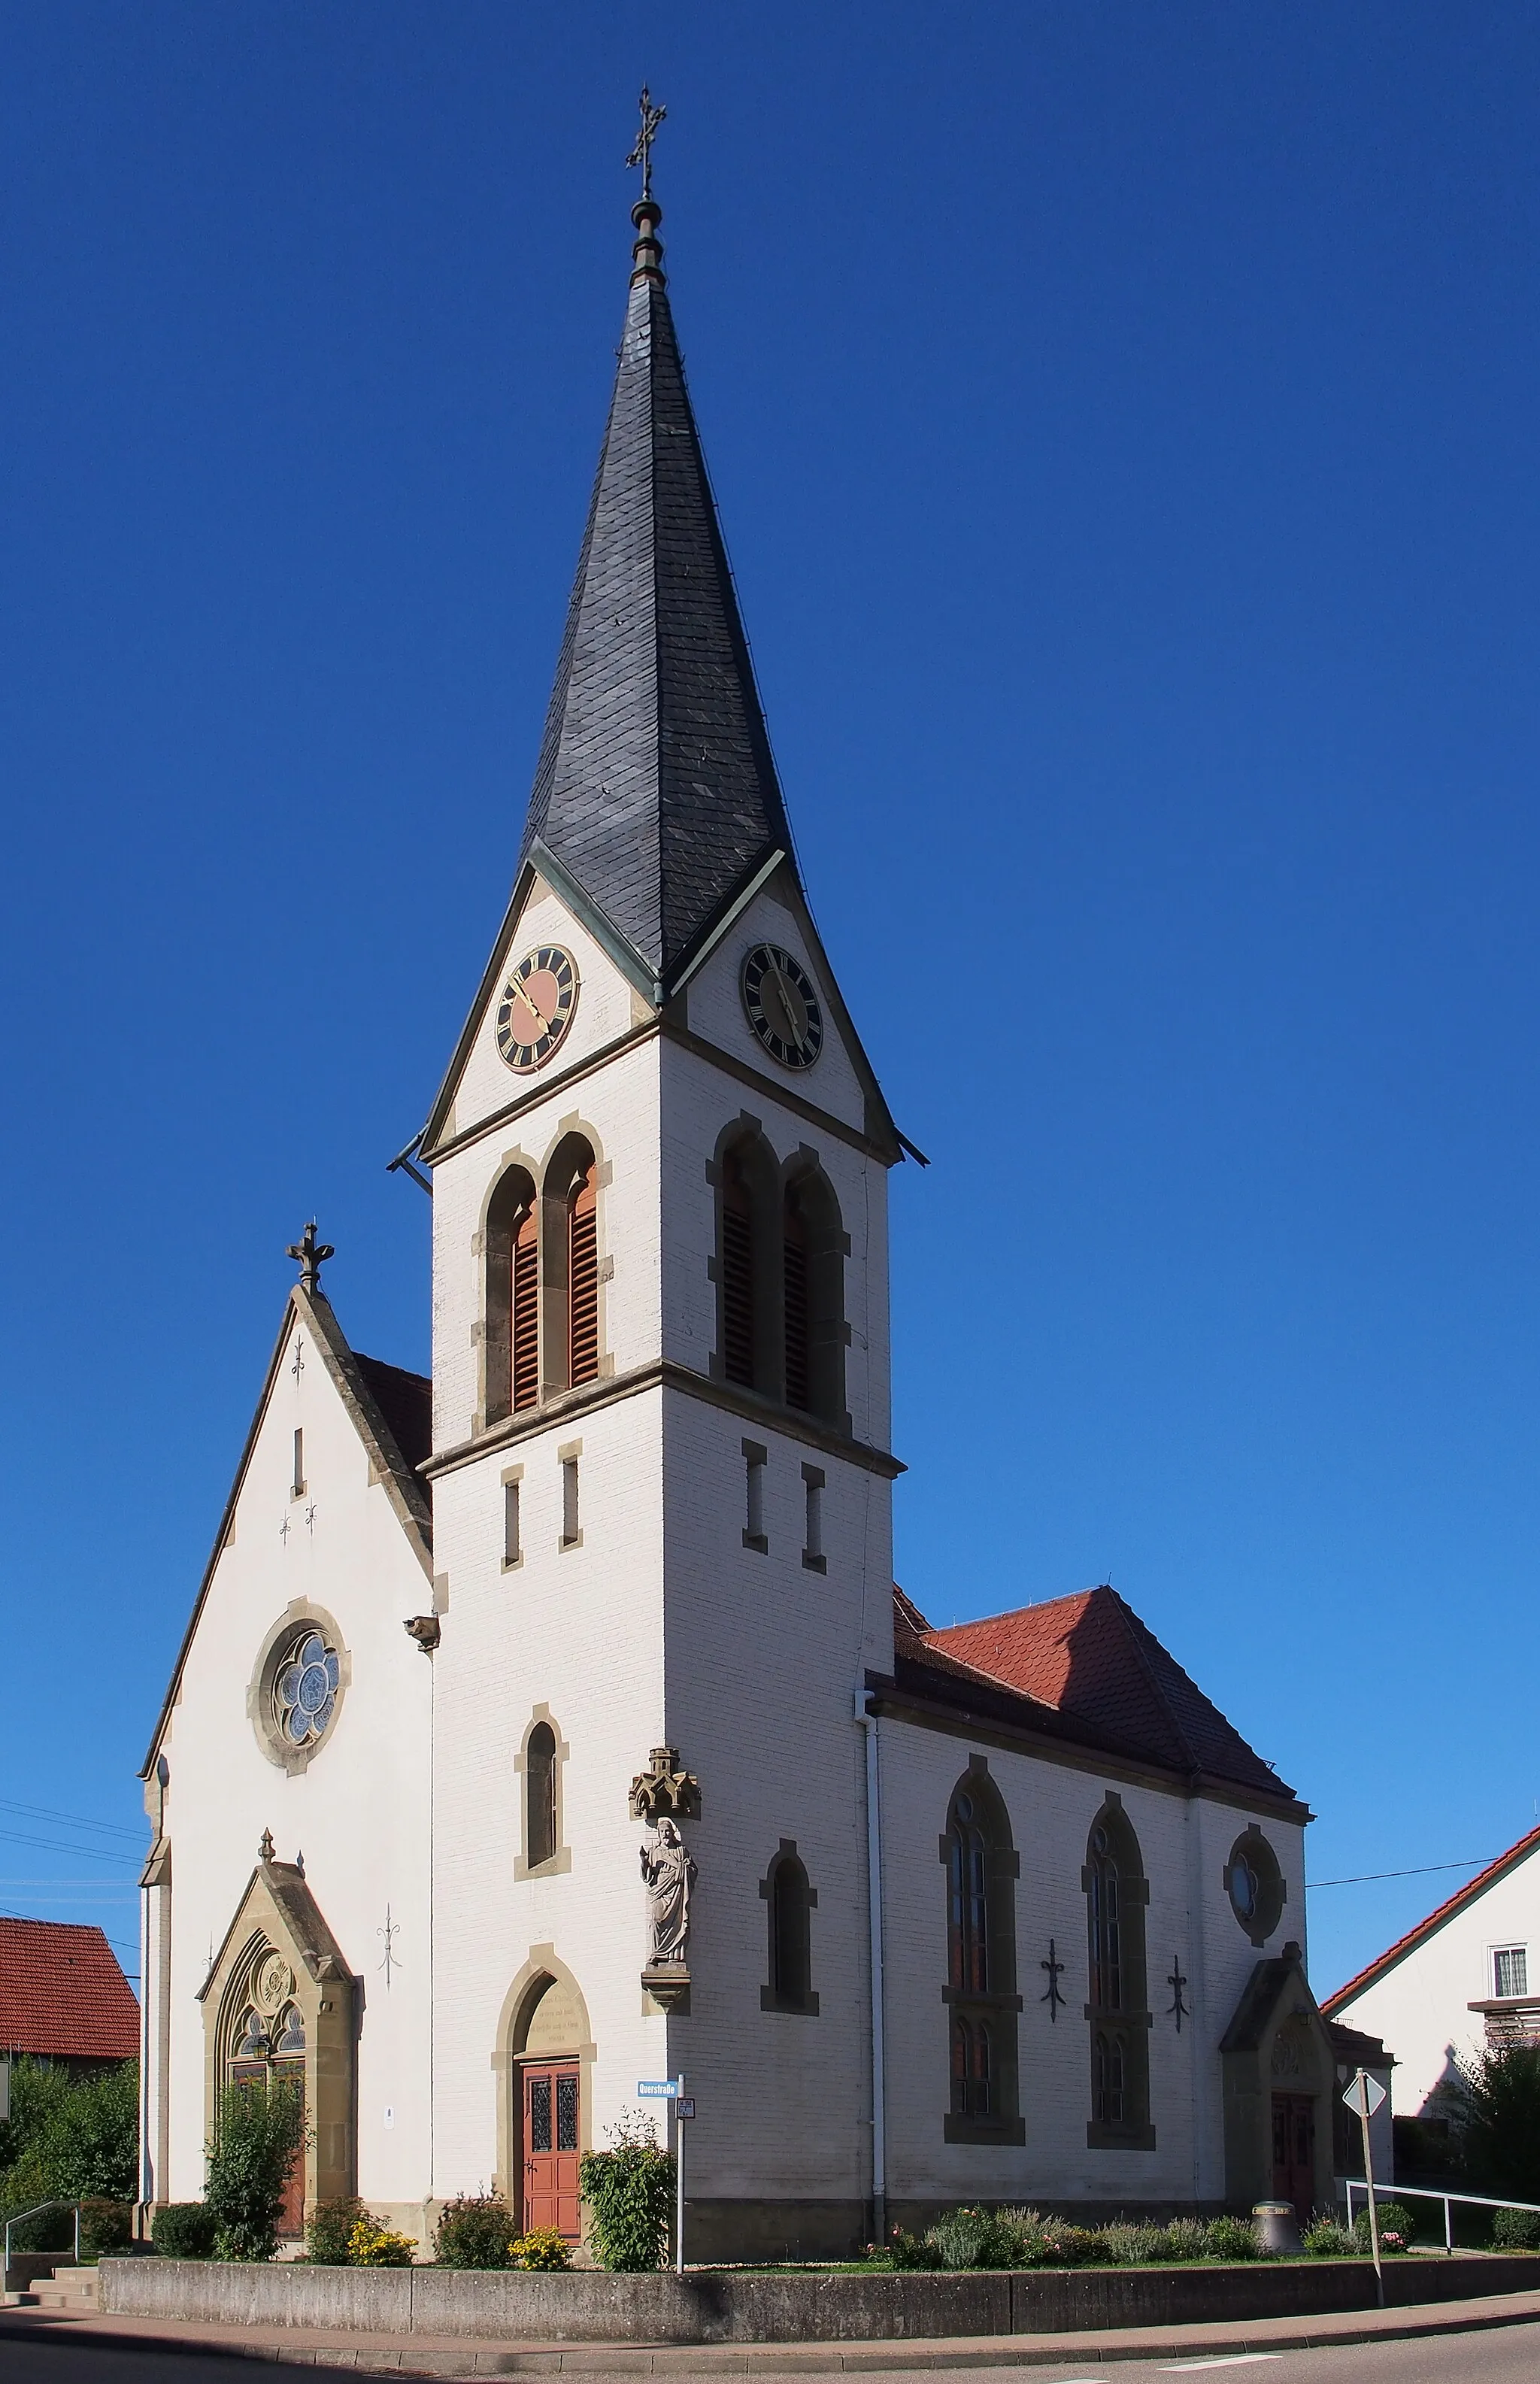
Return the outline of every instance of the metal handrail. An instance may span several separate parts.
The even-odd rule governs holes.
[[[1352,2195],[1355,2190],[1364,2192],[1367,2204],[1371,2190],[1376,2201],[1397,2201],[1407,2198],[1422,2198],[1442,2202],[1444,2208],[1447,2255],[1453,2254],[1451,2204],[1459,2203],[1498,2209],[1509,2208],[1540,2213],[1540,2205],[1509,2199],[1451,2192],[1375,2182],[1372,2189],[1364,2179],[1346,2179],[1345,2184],[1348,2226],[1352,2225],[1353,2212]]]
[[[12,2229],[51,2210],[72,2209],[74,2216],[74,2260],[77,2266],[81,2265],[81,2205],[79,2202],[72,2204],[61,2200],[52,2200],[13,2216],[6,2223],[4,2249],[4,2273],[8,2274],[11,2265],[11,2239]]]

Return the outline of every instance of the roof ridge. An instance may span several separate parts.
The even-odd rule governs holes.
[[[1540,1825],[1536,1825],[1437,1906],[1320,2005],[1323,2013],[1329,2017],[1386,1972],[1470,1902],[1497,1881],[1499,1876],[1540,1848]]]
[[[1104,1596],[1112,1600],[1149,1685],[1195,1773],[1203,1768],[1189,1733],[1160,1678],[1144,1642],[1147,1637],[1183,1675],[1199,1697],[1203,1693],[1136,1614],[1124,1598],[1110,1583],[1102,1583],[1090,1594],[1097,1597]]]

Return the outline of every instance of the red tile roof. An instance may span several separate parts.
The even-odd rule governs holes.
[[[0,2050],[59,2057],[127,2059],[139,2051],[139,2008],[133,1992],[100,1928],[0,1917]]]
[[[1186,1774],[1207,1773],[1278,1796],[1291,1794],[1271,1767],[1253,1751],[1113,1589],[1106,1585],[947,1630],[931,1630],[911,1600],[896,1592],[895,1653],[953,1673],[964,1672],[999,1683],[1043,1707],[1079,1719],[1118,1747]]]
[[[1322,2012],[1330,2018],[1372,1984],[1513,1868],[1540,1848],[1540,1828],[1535,1828],[1485,1868],[1321,2005]]]

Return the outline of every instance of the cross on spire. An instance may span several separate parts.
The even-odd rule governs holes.
[[[300,1242],[287,1248],[286,1254],[301,1267],[300,1283],[308,1295],[320,1292],[320,1266],[335,1255],[335,1247],[317,1242],[317,1221],[313,1218],[306,1223]]]
[[[653,106],[651,100],[649,87],[643,84],[639,100],[640,128],[638,139],[627,160],[627,168],[640,168],[642,175],[641,199],[651,200],[651,153],[657,132],[667,113],[665,106]]]

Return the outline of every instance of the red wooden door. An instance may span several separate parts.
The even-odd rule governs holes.
[[[1314,2204],[1314,2142],[1315,2117],[1313,2098],[1307,2095],[1273,2093],[1272,2103],[1273,2148],[1273,2197],[1292,2203],[1302,2223],[1310,2217]]]
[[[572,2064],[530,2064],[523,2072],[524,2230],[550,2229],[576,2243],[580,2236],[578,2069]]]

